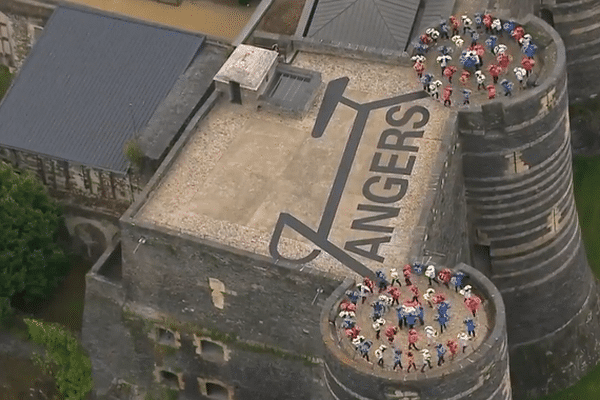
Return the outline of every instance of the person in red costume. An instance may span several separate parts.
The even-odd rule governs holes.
[[[485,88],[488,90],[488,99],[494,99],[496,95],[496,90],[494,85],[492,83]]]

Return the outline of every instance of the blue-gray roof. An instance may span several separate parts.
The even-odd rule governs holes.
[[[413,25],[418,11],[420,0],[319,0],[306,37],[333,42],[348,43],[398,51],[404,51],[409,42]]]
[[[134,137],[134,131],[141,131],[181,74],[185,71],[201,48],[205,36],[187,33],[132,20],[105,15],[99,12],[69,7],[59,7],[50,18],[41,37],[34,46],[13,85],[0,105],[0,145],[117,172],[125,172],[128,166],[123,149],[126,142]]]

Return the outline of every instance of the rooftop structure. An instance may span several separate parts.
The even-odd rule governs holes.
[[[455,1],[427,0],[394,1],[390,0],[322,0],[317,2],[313,16],[308,27],[306,37],[319,41],[338,43],[343,43],[401,52],[406,50],[413,36],[419,31],[422,26],[430,26],[451,13]],[[313,2],[308,1],[305,6],[312,6]]]
[[[286,68],[316,71],[324,82],[308,112],[293,116],[232,95],[215,92],[198,113],[206,117],[179,139],[140,198],[121,218],[121,269],[99,263],[88,278],[82,338],[95,363],[94,372],[103,390],[117,377],[131,373],[140,385],[168,385],[186,398],[198,397],[289,399],[468,399],[505,400],[535,396],[572,384],[597,362],[597,341],[600,325],[597,289],[585,260],[572,196],[564,47],[556,34],[545,22],[531,16],[519,21],[539,49],[529,87],[507,96],[474,95],[473,104],[444,106],[444,99],[426,93],[411,67],[394,65],[398,53],[371,52],[376,59],[394,53],[383,64],[318,54],[316,42],[308,40],[311,53],[300,51]],[[464,271],[483,302],[475,321],[478,338],[450,363],[411,373],[389,370],[391,352],[384,355],[382,367],[362,359],[349,344],[340,309],[360,299],[351,291],[359,279],[389,274],[407,263],[444,266]],[[448,334],[458,332],[466,310],[456,292],[447,294],[452,304]],[[365,338],[374,342],[375,329],[368,326],[370,308],[363,308],[355,316]],[[407,363],[406,333],[395,336],[404,353],[402,361]],[[347,46],[322,42],[326,52],[344,51]],[[427,285],[420,275],[413,280],[421,295]],[[402,287],[400,294],[405,306],[413,290]],[[384,318],[393,324],[400,321],[389,308]],[[119,357],[102,349],[117,344]],[[423,323],[434,323],[431,312],[425,314]],[[513,56],[521,53],[511,42]],[[474,270],[460,262],[473,262]]]
[[[256,91],[276,62],[278,55],[276,51],[269,50],[261,48],[242,44],[236,48],[214,77],[216,81],[228,84],[232,81],[237,82],[243,88],[249,90]]]
[[[359,274],[404,262],[411,244],[410,237],[419,220],[422,200],[430,178],[430,169],[440,150],[440,144],[447,131],[444,127],[450,111],[431,101],[422,91],[410,68],[363,62],[323,55],[300,53],[295,60],[293,66],[319,71],[327,83],[342,77],[349,77],[348,88],[342,88],[345,100],[327,98],[322,104],[323,93],[304,119],[291,118],[221,101],[201,124],[179,158],[135,218],[265,256],[280,254],[282,259],[299,260],[314,250],[315,241],[296,229],[283,229],[281,213],[291,214],[312,230],[328,229],[327,239],[337,248],[346,248],[356,260],[352,262],[325,253],[303,264],[341,276],[348,275],[348,266]],[[404,140],[405,148],[382,150],[390,118],[405,121],[395,125],[421,129]],[[319,107],[331,109],[331,119],[318,138],[311,135]],[[386,167],[405,177],[397,181],[384,177],[381,173]],[[381,228],[369,228],[369,218],[381,214]],[[360,112],[365,120],[357,122],[357,109],[364,105]],[[395,136],[386,139],[391,143]]]

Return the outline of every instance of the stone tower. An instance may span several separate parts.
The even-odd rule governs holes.
[[[600,82],[596,73],[598,66],[598,57],[600,53],[600,48],[598,16],[600,11],[600,3],[596,0],[578,1],[562,0],[542,1],[541,15],[551,20],[564,42],[566,50],[569,85],[569,95],[570,101],[577,101],[584,100],[598,93]]]
[[[599,309],[596,282],[587,263],[581,237],[572,189],[572,176],[565,49],[559,36],[546,22],[530,15],[522,21],[525,31],[530,33],[542,51],[536,57],[542,69],[529,83],[536,86],[514,96],[488,102],[459,112],[458,128],[462,143],[465,184],[474,265],[489,276],[501,292],[506,305],[513,391],[515,398],[541,395],[573,384],[598,362]]]
[[[326,385],[333,398],[343,400],[436,400],[440,399],[503,400],[511,400],[511,386],[509,374],[509,358],[507,348],[506,325],[504,304],[498,290],[482,273],[461,262],[455,270],[465,272],[470,278],[469,282],[484,300],[485,321],[478,320],[480,329],[477,334],[483,338],[481,342],[471,340],[476,343],[475,348],[464,354],[459,351],[458,357],[442,367],[436,367],[420,371],[407,372],[406,355],[410,350],[405,349],[399,338],[389,351],[393,352],[397,345],[404,350],[404,370],[392,370],[389,363],[386,368],[367,363],[352,347],[348,338],[340,335],[343,331],[340,327],[342,322],[338,315],[339,306],[344,297],[345,290],[353,286],[354,282],[350,278],[334,291],[324,304],[321,320],[321,331],[325,345],[324,366]],[[454,308],[450,323],[462,325],[460,302],[451,302]],[[421,367],[421,352],[415,352],[417,360],[416,364]],[[435,347],[429,347],[429,351],[435,353]],[[423,337],[423,348],[428,348]],[[357,320],[360,312],[360,304],[357,313]],[[443,341],[439,336],[434,341]]]

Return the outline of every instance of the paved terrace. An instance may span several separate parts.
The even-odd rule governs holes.
[[[371,270],[405,265],[414,228],[422,211],[422,203],[431,179],[430,172],[439,150],[450,110],[426,97],[400,104],[400,109],[391,115],[400,131],[423,132],[421,138],[406,138],[404,150],[377,149],[382,132],[392,127],[385,120],[390,105],[370,111],[354,159],[350,161],[347,183],[338,187],[339,201],[323,213],[337,173],[346,148],[356,111],[340,103],[335,108],[330,122],[320,138],[312,138],[311,133],[326,85],[323,84],[315,104],[304,119],[300,120],[229,103],[223,97],[204,121],[149,199],[136,215],[137,219],[255,253],[271,257],[269,248],[280,213],[289,213],[315,233],[319,227],[320,236]],[[295,59],[294,66],[320,71],[324,82],[343,77],[351,78],[342,96],[358,103],[387,99],[422,89],[412,68],[372,63],[321,55],[300,53]],[[318,247],[288,226],[283,229],[277,249],[283,258],[300,259]],[[324,251],[305,265],[339,276],[358,276]],[[397,157],[396,167],[408,169],[404,175],[370,171],[371,163],[379,152],[381,166],[392,164],[392,157]],[[370,220],[358,220],[370,216],[380,216],[372,223],[386,228],[366,227]],[[406,195],[394,197],[405,183]],[[386,143],[394,143],[397,137],[391,136]],[[380,217],[387,210],[389,219]]]

